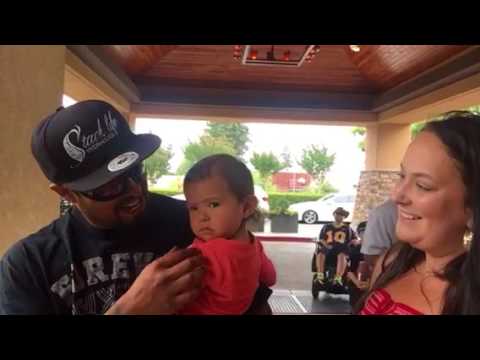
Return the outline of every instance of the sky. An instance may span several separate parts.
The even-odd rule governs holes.
[[[352,134],[352,127],[337,126],[303,125],[255,123],[245,123],[249,130],[250,141],[248,145],[249,149],[243,158],[250,159],[253,152],[272,152],[278,157],[285,151],[289,152],[293,163],[300,161],[303,149],[311,145],[324,146],[328,149],[328,154],[335,153],[336,157],[335,162],[327,176],[327,180],[341,192],[350,192],[354,191],[353,185],[357,185],[360,172],[364,169],[365,155],[357,146],[360,139]],[[152,133],[158,135],[162,140],[162,147],[171,145],[174,155],[170,163],[172,169],[176,170],[183,158],[183,147],[190,141],[194,142],[201,136],[206,126],[206,121],[192,120],[136,118],[135,133]],[[300,166],[292,166],[292,170],[302,171]]]
[[[293,164],[301,159],[302,150],[310,145],[325,146],[330,154],[335,152],[336,156],[335,162],[327,176],[328,181],[341,192],[352,192],[357,184],[360,173],[364,169],[365,155],[358,147],[359,137],[352,134],[352,127],[340,126],[280,124],[262,123],[244,123],[249,129],[250,142],[248,144],[249,149],[243,158],[250,159],[253,152],[272,152],[279,157],[285,151],[290,153]],[[171,145],[174,155],[170,162],[171,168],[174,172],[183,160],[183,148],[190,141],[197,141],[206,127],[206,121],[192,120],[136,118],[135,133],[152,133],[158,135],[162,140],[162,148]],[[64,95],[63,102],[64,106],[69,106],[76,101]],[[302,171],[298,165],[294,165],[291,170]]]

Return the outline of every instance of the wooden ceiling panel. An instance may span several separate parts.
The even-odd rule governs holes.
[[[347,52],[353,63],[357,66],[364,76],[373,82],[378,89],[383,90],[388,90],[403,82],[412,78],[456,55],[470,47],[468,46],[442,45],[368,45],[366,46],[361,46],[361,51],[357,53],[350,51]]]
[[[223,84],[237,84],[240,89],[251,85],[254,89],[303,90],[347,92],[364,92],[368,93],[374,91],[370,81],[365,78],[347,56],[343,48],[338,46],[322,46],[319,55],[310,63],[306,63],[298,68],[283,68],[267,66],[242,65],[240,61],[233,58],[233,45],[212,46],[208,45],[182,45],[158,61],[150,70],[142,75],[153,78],[164,79],[198,82],[204,81],[210,83],[217,81]]]
[[[244,65],[233,57],[233,45],[105,45],[105,49],[132,78],[134,82],[151,84],[203,87],[231,88],[259,90],[309,91],[374,94],[390,89],[445,61],[465,50],[469,46],[435,45],[364,45],[358,53],[352,52],[348,45],[320,45],[320,51],[311,63],[305,63],[300,67],[285,68],[281,67]],[[294,45],[299,48],[305,45]],[[282,49],[289,46],[281,45]]]

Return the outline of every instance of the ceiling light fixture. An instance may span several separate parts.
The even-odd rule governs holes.
[[[242,45],[235,45],[233,55],[234,59],[239,60],[245,65],[279,66],[288,67],[300,67],[305,62],[310,63],[320,51],[320,46],[318,45],[264,45],[244,45],[242,50]]]

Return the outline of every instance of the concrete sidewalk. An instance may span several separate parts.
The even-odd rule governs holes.
[[[312,241],[308,242],[266,241],[262,241],[267,256],[272,260],[277,272],[277,282],[273,288],[274,292],[269,300],[272,309],[275,314],[348,314],[350,311],[349,299],[348,295],[338,295],[328,294],[321,292],[318,299],[313,299],[311,292],[311,283],[312,279],[311,266],[311,261],[315,245]]]

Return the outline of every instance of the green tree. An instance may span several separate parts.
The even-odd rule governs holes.
[[[266,153],[258,153],[254,152],[250,161],[251,163],[258,172],[259,173],[263,183],[265,183],[270,176],[275,173],[285,168],[285,164],[280,161],[272,152]]]
[[[329,171],[335,160],[335,153],[328,155],[328,150],[324,145],[320,148],[312,144],[309,148],[303,149],[302,158],[300,162],[297,163],[316,180],[322,183],[325,181],[325,174]]]
[[[352,133],[361,137],[361,139],[357,145],[360,150],[364,152],[365,150],[365,137],[366,131],[365,127],[355,127],[352,129]]]
[[[144,161],[144,167],[149,181],[153,182],[159,179],[163,175],[168,174],[170,170],[170,165],[169,163],[174,154],[172,151],[171,146],[169,146],[165,149],[161,147],[156,150],[153,154]]]
[[[475,105],[477,106],[472,106],[468,108],[467,107],[467,111],[476,112],[474,113],[480,114],[480,105]]]
[[[249,136],[249,130],[247,126],[243,124],[239,123],[228,123],[212,122],[208,122],[205,134],[213,138],[223,138],[230,142],[235,150],[234,154],[238,157],[242,157],[248,149],[247,143],[250,141]]]
[[[321,183],[313,190],[317,193],[323,197],[331,193],[335,193],[338,192],[338,189],[337,189],[327,181],[325,181]]]
[[[428,122],[417,122],[410,125],[410,131],[411,137],[412,139],[416,137],[420,131],[424,128],[427,123]]]
[[[216,138],[206,135],[200,137],[199,142],[190,142],[183,148],[184,155],[184,159],[177,171],[177,174],[184,175],[190,167],[200,160],[211,155],[224,153],[235,156],[235,150],[230,142],[222,137]]]

